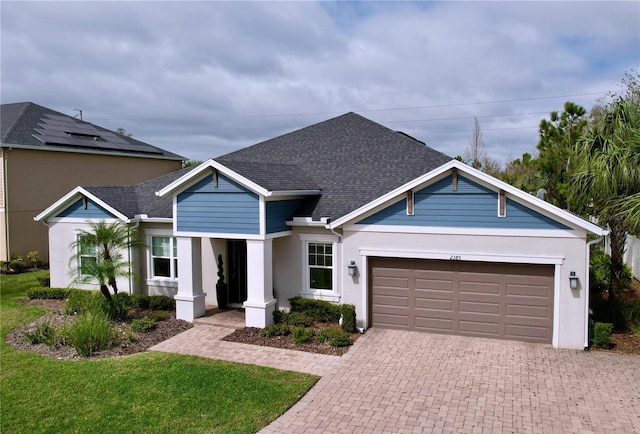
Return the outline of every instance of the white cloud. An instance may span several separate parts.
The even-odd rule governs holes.
[[[391,128],[400,129],[453,156],[462,153],[469,142],[474,116],[478,116],[489,154],[504,161],[535,150],[538,123],[549,111],[560,110],[566,99],[590,107],[598,96],[590,93],[615,90],[626,69],[640,66],[640,5],[632,2],[339,2],[1,2],[2,65],[1,102],[31,101],[74,115],[73,108],[82,108],[86,119],[112,129],[123,127],[137,138],[193,158],[203,160],[348,111],[356,111]],[[415,107],[422,109],[388,110]]]

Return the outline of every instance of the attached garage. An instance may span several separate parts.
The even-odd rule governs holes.
[[[396,258],[371,258],[369,262],[370,310],[371,326],[376,327],[453,334],[546,343],[552,343],[553,331],[554,265],[498,263]]]

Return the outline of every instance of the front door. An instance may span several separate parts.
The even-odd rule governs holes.
[[[247,249],[245,240],[228,240],[228,251],[229,295],[229,303],[234,304],[242,304],[247,298]]]

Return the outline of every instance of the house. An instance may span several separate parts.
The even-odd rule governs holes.
[[[77,185],[130,184],[141,182],[180,169],[184,157],[63,114],[30,102],[1,104],[0,165],[0,261],[8,260],[12,255],[25,257],[28,251],[38,250],[41,260],[48,262],[48,236],[46,227],[33,221],[33,216]]]
[[[48,224],[52,248],[51,283],[63,287],[71,282],[65,272],[77,230],[98,219],[121,220],[137,227],[148,248],[130,253],[138,279],[123,283],[133,292],[175,294],[178,317],[190,321],[205,314],[205,305],[214,305],[219,256],[232,305],[245,308],[246,326],[263,327],[272,322],[273,310],[288,307],[288,299],[297,295],[355,305],[360,328],[383,327],[549,343],[556,347],[581,349],[588,345],[588,289],[589,235],[605,236],[606,230],[449,157],[400,132],[392,131],[355,113],[348,113],[148,182],[130,187],[77,187],[35,218]]]

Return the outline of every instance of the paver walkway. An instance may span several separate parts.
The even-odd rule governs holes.
[[[507,432],[528,433],[640,433],[640,357],[597,352],[554,350],[548,345],[376,329],[371,329],[342,357],[320,355],[219,341],[233,329],[199,325],[151,349],[177,352],[317,374],[323,377],[303,398],[283,415],[260,432],[267,433],[489,433]]]

